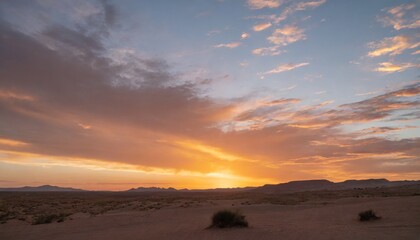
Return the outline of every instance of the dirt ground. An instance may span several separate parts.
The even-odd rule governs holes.
[[[143,211],[128,209],[111,210],[101,214],[94,215],[87,213],[75,213],[62,222],[55,222],[48,224],[33,225],[25,221],[14,219],[0,225],[0,239],[7,240],[19,239],[32,240],[68,240],[73,239],[84,240],[131,239],[135,240],[144,239],[256,239],[260,240],[269,239],[378,239],[382,240],[391,239],[420,239],[420,196],[399,197],[344,198],[325,201],[307,201],[297,204],[287,205],[267,203],[268,202],[250,204],[242,199],[217,200],[196,202],[186,200],[173,202],[161,208],[153,208]],[[245,215],[250,225],[250,228],[224,229],[206,229],[214,212],[222,209],[238,209]],[[370,222],[358,222],[358,212],[372,208],[382,219]]]

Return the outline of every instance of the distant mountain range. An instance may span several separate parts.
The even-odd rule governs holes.
[[[336,183],[326,180],[316,180],[296,181],[292,181],[287,183],[275,184],[269,184],[256,188],[252,191],[256,192],[265,193],[275,193],[298,192],[306,191],[329,190],[341,190],[359,188],[369,188],[394,187],[399,186],[420,184],[420,181],[390,181],[386,179],[368,179],[364,180],[348,180],[341,182]]]
[[[86,190],[71,188],[60,187],[56,186],[48,185],[44,185],[35,187],[27,186],[15,188],[0,188],[0,191],[5,191],[32,192],[75,192],[86,191]]]
[[[134,188],[124,191],[125,192],[153,193],[162,192],[251,192],[268,194],[279,193],[288,193],[308,191],[327,190],[340,190],[360,188],[373,188],[392,187],[410,185],[420,185],[420,180],[414,181],[390,181],[386,179],[366,179],[364,180],[348,180],[336,183],[326,180],[315,180],[293,181],[285,183],[275,184],[269,184],[259,187],[229,188],[201,189],[180,189],[170,188],[148,187],[142,187]],[[88,191],[81,189],[69,188],[47,185],[35,187],[28,186],[17,188],[0,188],[0,191],[35,192],[73,192]]]

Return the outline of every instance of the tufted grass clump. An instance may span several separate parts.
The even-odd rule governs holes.
[[[212,218],[212,224],[208,227],[211,228],[223,228],[242,227],[248,227],[248,223],[244,215],[237,211],[223,210],[222,210],[215,213]]]

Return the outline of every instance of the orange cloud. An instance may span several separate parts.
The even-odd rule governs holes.
[[[282,0],[248,0],[248,6],[252,9],[273,8],[277,8],[282,4]]]
[[[0,145],[15,146],[23,146],[27,145],[27,143],[20,141],[9,139],[0,138]]]
[[[267,38],[272,43],[277,45],[281,45],[285,46],[298,41],[306,39],[306,37],[304,33],[304,30],[292,25],[286,25],[285,27],[281,28],[275,30],[272,35]]]
[[[369,58],[370,57],[376,57],[384,55],[388,55],[392,56],[401,54],[403,52],[408,49],[410,49],[417,48],[420,44],[419,42],[412,42],[412,41],[409,37],[400,35],[402,36],[397,36],[383,39],[382,41],[369,43],[369,47],[373,49],[375,49],[368,53]]]
[[[390,73],[397,72],[401,72],[406,70],[409,68],[418,67],[416,68],[420,67],[420,65],[419,64],[409,63],[397,63],[385,62],[381,62],[383,63],[379,63],[379,67],[375,68],[375,71],[380,72]]]
[[[420,26],[420,18],[417,12],[416,11],[416,4],[412,3],[414,4],[404,4],[394,7],[391,8],[386,11],[387,15],[385,16],[380,17],[379,20],[386,26],[392,26],[395,30],[408,29],[412,29],[419,28]]]
[[[257,31],[262,31],[272,26],[273,25],[269,22],[265,23],[261,23],[253,26],[253,30],[259,32]]]

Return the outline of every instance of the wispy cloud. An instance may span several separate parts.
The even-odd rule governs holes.
[[[248,0],[248,6],[252,9],[272,8],[277,8],[281,5],[283,1],[281,0]]]
[[[253,30],[259,32],[257,31],[262,31],[272,26],[273,25],[269,22],[265,22],[267,23],[263,23],[257,24],[253,26]]]
[[[0,138],[0,145],[4,145],[16,147],[28,145],[26,144],[28,143],[24,142],[10,139]]]
[[[308,65],[310,63],[305,62],[303,63],[294,63],[282,64],[275,68],[264,73],[265,74],[275,74],[288,71],[301,67]]]
[[[373,95],[378,93],[378,91],[371,91],[369,92],[357,93],[354,95],[359,96]]]
[[[314,8],[318,7],[326,2],[326,0],[317,0],[319,1],[314,1],[302,2],[296,3],[298,4],[294,6],[295,11],[299,11],[306,10],[308,8]]]
[[[389,37],[391,38],[386,38],[378,42],[372,42],[367,45],[374,50],[368,52],[368,56],[371,57],[376,57],[384,55],[388,55],[392,56],[400,54],[406,50],[408,49],[412,49],[417,47],[420,46],[420,42],[414,42],[407,36],[399,35],[401,36]]]
[[[270,35],[267,39],[274,44],[279,45],[285,46],[291,43],[292,43],[305,39],[306,37],[304,33],[304,30],[297,27],[298,26],[291,25],[287,25],[282,28],[276,29],[271,36]]]
[[[381,62],[383,63],[379,63],[379,67],[375,68],[374,70],[378,72],[383,72],[387,73],[400,72],[407,70],[409,68],[418,67],[416,68],[420,67],[420,64],[408,63],[397,63],[385,62]]]
[[[220,44],[213,46],[216,48],[235,48],[240,46],[241,44],[241,42],[232,42],[230,43]]]
[[[420,15],[418,14],[418,10],[416,10],[416,3],[410,4],[403,4],[386,10],[386,15],[378,18],[386,26],[392,26],[395,30],[408,29],[414,29],[420,27]]]
[[[265,56],[269,55],[270,56],[274,56],[279,55],[282,51],[280,50],[280,46],[271,46],[273,47],[259,48],[255,49],[251,52],[255,55],[261,56]]]
[[[407,129],[414,129],[418,127],[412,126],[405,126],[403,127],[372,127],[360,130],[358,133],[358,134],[363,135],[370,135],[385,134],[393,132],[395,132]]]
[[[303,11],[311,8],[315,8],[318,7],[326,2],[326,0],[321,0],[317,1],[299,2],[294,2],[289,6],[285,8],[281,11],[279,15],[264,15],[256,16],[255,18],[268,20],[273,23],[277,24],[287,19],[289,16],[298,11]]]
[[[221,31],[219,30],[212,30],[206,33],[207,36],[211,36],[216,35],[221,33]]]

